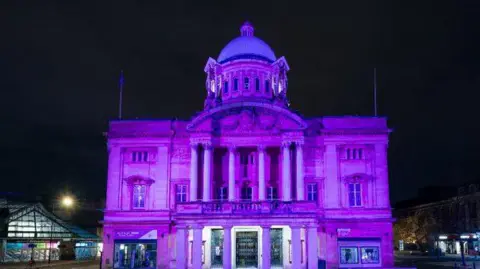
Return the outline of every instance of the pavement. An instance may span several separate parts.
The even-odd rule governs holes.
[[[99,269],[99,261],[55,261],[49,264],[44,262],[41,263],[37,263],[33,266],[31,266],[27,263],[14,263],[0,264],[0,269],[49,269],[47,268],[56,269]]]
[[[444,269],[448,268],[469,269],[476,268],[480,269],[480,258],[471,257],[469,256],[465,257],[466,265],[465,267],[461,266],[461,258],[456,255],[452,255],[439,257],[431,256],[423,256],[395,255],[395,265],[398,267],[407,267],[421,269]]]

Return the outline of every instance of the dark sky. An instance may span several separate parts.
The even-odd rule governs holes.
[[[373,110],[372,85],[372,69],[377,67],[379,113],[389,117],[389,126],[394,129],[389,150],[391,198],[393,202],[412,197],[419,187],[435,184],[455,184],[479,178],[480,150],[478,116],[480,81],[479,48],[480,10],[477,1],[314,1],[308,6],[306,1],[60,1],[19,1],[3,1],[0,5],[0,128],[0,149],[1,191],[12,191],[30,194],[58,194],[68,189],[90,199],[104,197],[107,166],[105,140],[101,133],[107,130],[107,122],[117,115],[119,73],[122,68],[125,73],[124,111],[127,118],[188,118],[202,108],[205,94],[203,68],[209,56],[216,58],[223,46],[239,34],[239,27],[244,20],[250,20],[256,28],[256,34],[270,45],[278,56],[286,56],[291,68],[289,75],[289,97],[293,108],[308,117],[330,115],[371,115]]]

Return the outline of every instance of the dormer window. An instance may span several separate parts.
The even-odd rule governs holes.
[[[150,161],[149,160],[149,156],[147,151],[133,151],[132,154],[132,162],[137,163],[141,163]]]
[[[234,80],[234,89],[232,90],[237,91],[238,91],[238,80],[236,77]]]
[[[137,184],[133,185],[133,208],[136,209],[144,209],[145,207],[146,187],[145,185],[144,185]]]
[[[245,78],[244,79],[244,89],[247,90],[249,89],[249,78],[247,77]]]
[[[226,81],[224,82],[224,86],[223,90],[224,94],[227,94],[228,92],[228,82]]]
[[[255,90],[256,92],[260,92],[260,82],[259,78],[256,78],[255,81]]]

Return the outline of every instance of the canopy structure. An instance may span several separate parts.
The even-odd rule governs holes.
[[[43,205],[39,203],[10,203],[5,200],[0,200],[0,213],[1,211],[3,225],[0,229],[0,237],[6,239],[69,239],[100,240],[99,237],[80,228],[67,223],[45,209]]]

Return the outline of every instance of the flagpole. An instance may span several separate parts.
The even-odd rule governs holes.
[[[374,68],[374,75],[373,73],[374,77],[374,114],[376,118],[378,114],[377,113],[377,85],[376,72],[376,68]]]
[[[119,104],[118,119],[122,119],[122,115],[123,97],[123,91],[124,81],[123,70],[121,70],[119,85],[120,90],[119,95]]]

